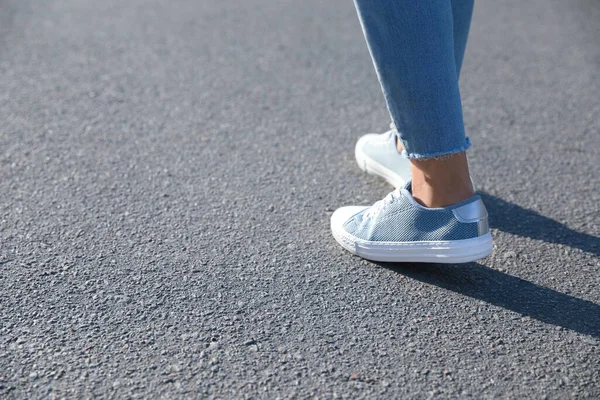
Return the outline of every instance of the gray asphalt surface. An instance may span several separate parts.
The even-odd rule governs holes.
[[[496,247],[488,259],[464,265],[408,265],[371,263],[352,256],[337,245],[329,233],[329,217],[337,206],[374,203],[392,189],[385,183],[362,173],[354,164],[353,145],[361,133],[386,130],[389,118],[351,1],[33,0],[0,0],[0,398],[341,398],[600,398],[600,387],[600,2],[592,0],[478,1],[461,81],[467,128],[474,144],[470,154],[474,177],[488,204]]]

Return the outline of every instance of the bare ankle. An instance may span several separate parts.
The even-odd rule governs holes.
[[[474,191],[470,177],[467,160],[466,153],[459,153],[441,159],[411,160],[412,184],[412,195],[417,201],[426,207],[432,208],[449,206],[460,202],[474,196]]]

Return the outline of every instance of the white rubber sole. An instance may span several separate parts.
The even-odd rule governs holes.
[[[377,242],[362,240],[350,234],[341,228],[332,224],[331,228],[334,237],[341,246],[352,253],[368,260],[386,262],[444,263],[464,263],[478,260],[491,254],[493,247],[491,232],[476,238],[462,240],[448,241],[391,242]]]
[[[388,183],[396,188],[403,186],[407,182],[403,178],[389,169],[374,160],[366,155],[359,147],[355,147],[355,157],[358,165],[360,169],[369,174],[373,175],[378,176],[386,180]]]

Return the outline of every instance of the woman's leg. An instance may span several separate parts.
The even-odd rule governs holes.
[[[458,75],[466,42],[470,10],[465,4],[448,0],[355,0],[361,22],[393,122],[398,129],[404,152],[410,160],[412,179],[369,207],[352,206],[339,208],[331,215],[331,228],[334,237],[342,247],[356,255],[375,261],[464,263],[486,257],[493,250],[493,239],[489,230],[487,211],[480,197],[473,193],[465,151],[470,146],[463,127],[461,100],[458,87]],[[368,163],[359,141],[357,145],[357,160],[367,171],[372,168],[378,175],[388,177],[396,173],[375,162]],[[392,153],[381,152],[383,158],[394,157],[393,137],[388,134],[383,142]],[[403,176],[397,175],[398,181],[404,180]]]
[[[451,0],[452,13],[453,17],[453,29],[454,51],[455,63],[458,76],[460,77],[460,73],[465,52],[471,21],[474,3],[474,0]]]
[[[473,195],[465,152],[470,144],[465,134],[462,116],[462,109],[458,84],[458,72],[462,61],[472,6],[458,1],[453,5],[450,0],[355,0],[356,7],[393,122],[398,130],[404,153],[411,160],[413,181],[413,196],[423,204],[430,207],[438,207],[453,204]],[[455,19],[462,22],[455,27]],[[455,34],[459,40],[455,42]]]

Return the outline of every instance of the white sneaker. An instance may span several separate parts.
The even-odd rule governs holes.
[[[385,133],[379,134],[371,133],[361,137],[356,144],[355,151],[355,155],[359,168],[367,173],[381,177],[393,186],[397,188],[401,187],[411,178],[410,163],[408,159],[403,156],[398,152],[394,130],[391,130]]]
[[[415,262],[460,263],[474,261],[487,256],[492,252],[493,242],[488,223],[488,214],[480,196],[475,195],[466,200],[451,206],[440,208],[426,208],[419,204],[412,196],[411,184],[409,180],[403,187],[395,190],[387,196],[370,207],[350,206],[337,209],[331,217],[331,229],[334,237],[341,246],[352,253],[368,260],[394,262]]]

